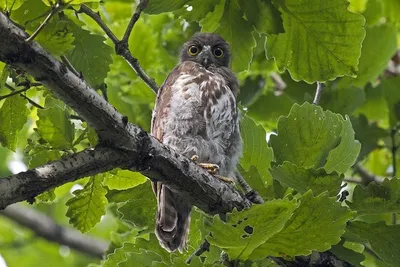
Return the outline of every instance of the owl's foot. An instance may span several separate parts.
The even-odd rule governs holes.
[[[234,183],[234,180],[231,178],[219,175],[214,175],[215,177],[224,182],[229,183]]]
[[[197,155],[193,155],[191,158],[192,161],[202,168],[206,170],[211,174],[214,175],[218,172],[219,168],[220,167],[216,164],[210,163],[199,163],[198,160],[199,157]]]

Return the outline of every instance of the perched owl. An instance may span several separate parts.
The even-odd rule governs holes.
[[[208,33],[201,33],[194,36],[184,44],[180,57],[180,62],[169,75],[159,90],[157,97],[152,119],[151,134],[161,142],[169,146],[179,153],[191,158],[197,158],[198,162],[215,164],[219,166],[218,173],[221,177],[234,177],[234,173],[241,151],[241,141],[238,122],[238,112],[235,100],[239,90],[238,82],[235,76],[229,68],[230,60],[229,47],[225,40],[216,34]],[[189,231],[191,204],[180,196],[179,192],[173,191],[161,182],[154,182],[153,188],[158,204],[155,232],[161,246],[170,251],[186,249]]]

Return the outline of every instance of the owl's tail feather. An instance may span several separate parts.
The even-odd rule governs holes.
[[[177,250],[182,253],[184,249],[187,250],[187,244],[189,231],[191,206],[181,197],[175,193],[174,193],[166,186],[158,182],[154,187],[157,198],[158,208],[156,219],[155,233],[162,247],[171,252]]]

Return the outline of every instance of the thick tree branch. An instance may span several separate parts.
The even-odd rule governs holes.
[[[128,25],[122,40],[119,40],[103,21],[98,13],[95,12],[85,5],[81,5],[80,9],[76,12],[80,13],[84,13],[93,19],[103,30],[110,39],[111,39],[115,46],[116,53],[124,58],[131,67],[142,80],[156,93],[158,90],[158,86],[155,82],[143,69],[140,65],[138,60],[131,53],[129,49],[128,40],[132,31],[133,27],[139,18],[142,11],[147,6],[148,0],[141,0],[137,7],[135,12],[132,17]]]
[[[19,173],[15,175],[0,179],[0,209],[3,209],[7,206],[13,203],[25,200],[33,202],[35,196],[45,191],[69,182],[72,182],[80,178],[113,169],[117,166],[121,166],[128,161],[127,155],[119,151],[108,148],[101,147],[93,150],[89,149],[63,158],[63,159],[53,162],[47,164],[28,171]]]
[[[47,190],[82,177],[109,170],[116,167],[128,168],[135,171],[139,171],[152,179],[162,181],[181,194],[187,197],[189,201],[203,210],[211,214],[228,212],[234,208],[242,209],[250,205],[249,201],[245,198],[229,184],[224,183],[214,177],[188,159],[160,143],[140,128],[127,122],[127,118],[121,115],[108,103],[82,80],[73,73],[62,63],[57,60],[35,42],[25,43],[26,33],[12,23],[4,14],[0,12],[0,60],[15,67],[22,69],[39,81],[63,101],[70,106],[86,121],[95,128],[103,147],[99,147],[94,150],[87,150],[41,167],[0,180],[0,209],[12,203],[24,200],[30,200],[37,195]]]
[[[108,242],[82,234],[78,231],[74,229],[61,226],[49,217],[33,209],[27,208],[19,204],[8,206],[5,210],[0,212],[0,214],[35,232],[39,236],[51,241],[67,246],[80,252],[86,253],[94,257],[102,258],[109,245]]]

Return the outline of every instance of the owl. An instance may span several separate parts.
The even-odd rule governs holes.
[[[237,79],[229,67],[230,63],[230,53],[228,44],[220,35],[209,33],[201,33],[194,36],[185,43],[181,51],[180,62],[168,76],[158,92],[152,118],[151,134],[161,142],[183,155],[196,160],[200,166],[210,169],[213,174],[217,171],[211,167],[217,165],[218,177],[233,177],[241,152],[242,144],[239,130],[238,111],[236,104],[236,98],[239,88]],[[155,233],[162,247],[171,252],[177,250],[181,252],[187,248],[191,210],[192,205],[177,192],[160,182],[153,182],[152,186],[157,199],[158,208],[156,216]]]

